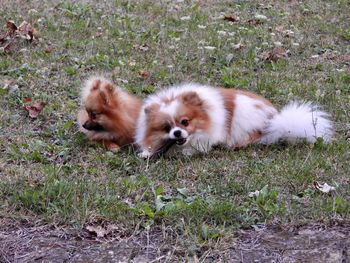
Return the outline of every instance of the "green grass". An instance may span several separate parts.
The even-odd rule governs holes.
[[[349,144],[345,135],[349,130],[350,80],[348,51],[349,41],[349,25],[347,20],[350,9],[347,1],[306,1],[290,7],[286,1],[191,1],[162,3],[157,1],[90,1],[76,3],[34,0],[13,6],[12,1],[5,1],[0,11],[0,26],[10,19],[19,24],[25,19],[40,31],[40,43],[34,47],[24,44],[8,53],[0,53],[0,216],[19,219],[28,218],[80,229],[91,223],[118,224],[123,230],[122,235],[132,234],[136,227],[140,231],[169,229],[182,238],[178,244],[179,257],[202,253],[204,248],[215,247],[232,239],[237,230],[263,224],[298,224],[350,219]],[[144,97],[169,85],[189,80],[213,85],[246,89],[265,96],[279,107],[294,99],[310,100],[319,104],[331,114],[335,124],[335,140],[327,146],[320,142],[315,145],[275,145],[270,147],[252,146],[237,152],[219,148],[206,155],[162,159],[155,163],[138,159],[132,148],[115,154],[89,142],[78,130],[75,120],[79,105],[79,88],[86,77],[101,71],[119,85],[136,94]],[[26,97],[49,103],[37,120],[29,119],[24,109]],[[284,48],[290,50],[290,55],[275,62],[261,60],[261,52],[273,50],[274,42],[281,42]],[[335,193],[324,194],[313,188],[313,181],[325,182],[336,187]],[[260,25],[249,25],[247,21],[256,14],[264,14],[269,19]],[[222,20],[222,14],[239,16],[240,21],[233,23]],[[150,71],[150,78],[144,79],[139,76],[140,69]],[[148,51],[137,50],[134,45],[148,44]],[[259,197],[249,197],[248,193],[263,189]],[[284,30],[292,30],[294,34],[286,38]],[[239,43],[243,44],[238,50],[232,46]]]

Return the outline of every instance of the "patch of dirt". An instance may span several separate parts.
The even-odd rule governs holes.
[[[143,238],[138,238],[135,236],[128,238],[117,237],[106,239],[99,239],[87,231],[69,230],[52,226],[30,226],[27,224],[20,225],[16,224],[0,224],[0,262],[14,262],[18,263],[31,262],[47,262],[54,263],[63,262],[88,263],[129,262],[147,262],[159,259],[159,252],[151,244],[146,242]]]
[[[242,262],[282,262],[289,263],[296,262],[341,263],[349,262],[350,258],[350,224],[330,226],[319,225],[292,227],[288,229],[274,228],[269,228],[257,231],[244,231],[240,233],[240,238],[230,257],[233,261]]]
[[[106,262],[176,262],[176,254],[171,253],[171,245],[167,243],[166,250],[161,235],[152,236],[152,243],[144,235],[128,237],[118,237],[111,239],[98,239],[87,232],[68,230],[51,226],[31,226],[5,223],[0,226],[0,262],[89,262],[93,263]],[[229,254],[224,256],[231,262],[308,262],[347,263],[350,259],[350,224],[339,224],[334,226],[318,225],[283,228],[279,227],[269,227],[258,230],[239,230],[237,241],[233,242]],[[212,258],[219,259],[223,255],[215,255],[212,252],[210,257],[200,258],[199,261],[210,262]]]

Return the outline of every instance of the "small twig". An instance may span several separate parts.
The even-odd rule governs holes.
[[[308,154],[305,159],[299,170],[296,175],[297,176],[299,176],[305,165],[309,159],[311,155],[312,151],[312,149],[310,149],[310,152],[309,150]]]
[[[162,255],[164,256],[161,256],[149,262],[149,263],[153,263],[158,261],[166,257],[166,255]]]
[[[147,259],[149,259],[149,247],[150,243],[149,234],[149,226],[146,227],[147,242],[147,246],[146,251]]]

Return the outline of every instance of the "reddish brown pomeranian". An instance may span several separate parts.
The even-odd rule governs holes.
[[[142,104],[141,99],[122,90],[109,81],[101,77],[94,77],[87,80],[83,88],[81,96],[82,102],[82,108],[78,114],[78,122],[82,130],[90,140],[98,142],[102,144],[108,149],[114,151],[118,151],[123,146],[134,143],[135,130],[136,124]]]

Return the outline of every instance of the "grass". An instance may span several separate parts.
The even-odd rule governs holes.
[[[25,19],[40,31],[40,43],[36,46],[24,45],[7,53],[0,54],[0,216],[83,229],[88,224],[116,224],[122,228],[122,236],[133,234],[135,230],[142,232],[163,230],[175,233],[182,241],[176,243],[179,258],[201,256],[204,251],[231,242],[237,230],[269,224],[300,224],[350,219],[349,144],[345,134],[349,132],[350,79],[348,47],[349,43],[349,25],[346,18],[350,11],[347,1],[305,1],[298,3],[283,1],[136,1],[44,1],[18,1],[4,1],[0,14],[0,24],[5,25],[7,20],[13,20],[18,24]],[[88,142],[78,130],[75,120],[79,105],[79,91],[82,82],[87,76],[101,72],[127,90],[143,97],[166,86],[188,80],[225,87],[236,87],[260,93],[279,107],[294,99],[311,100],[323,106],[331,115],[335,123],[335,141],[328,145],[319,142],[314,145],[276,145],[269,147],[254,146],[238,151],[217,148],[207,155],[166,159],[153,163],[138,159],[133,149],[126,149],[116,155]],[[24,109],[26,97],[49,103],[37,120],[29,119]],[[275,61],[266,61],[261,58],[262,52],[271,52],[276,44],[290,51],[290,55]],[[335,193],[324,194],[313,188],[313,181],[325,182],[336,187]],[[268,19],[256,25],[247,22],[257,14],[265,15]],[[223,20],[223,15],[239,16],[239,21],[233,23]],[[262,189],[259,197],[248,197],[249,193]],[[151,74],[145,78],[139,75],[141,69]],[[147,50],[138,49],[136,45],[147,45]],[[170,234],[169,243],[174,245],[175,239]],[[287,36],[286,30],[290,30],[294,33]]]

